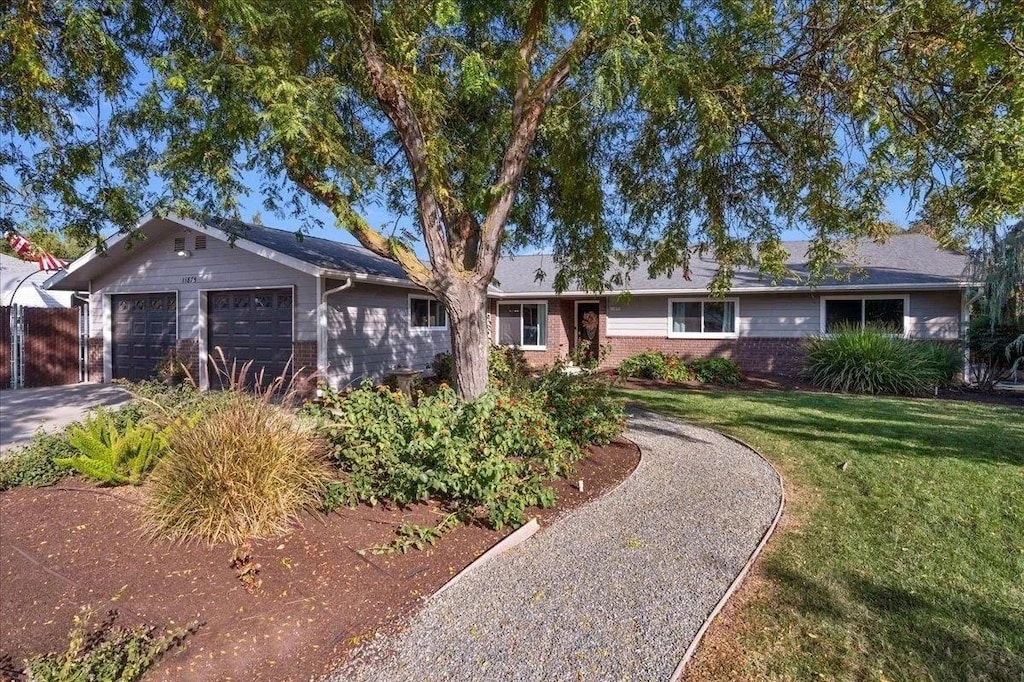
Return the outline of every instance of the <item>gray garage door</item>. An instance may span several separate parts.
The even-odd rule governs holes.
[[[208,296],[208,345],[210,358],[219,361],[218,347],[222,350],[229,366],[234,361],[238,367],[252,359],[254,375],[262,369],[266,378],[276,377],[284,370],[292,354],[292,289],[262,289],[212,292]],[[211,386],[219,384],[216,372],[210,371]]]
[[[176,297],[174,292],[122,295],[112,295],[112,372],[114,378],[123,378],[136,381],[150,378],[154,375],[157,365],[175,345],[177,337],[176,320]]]

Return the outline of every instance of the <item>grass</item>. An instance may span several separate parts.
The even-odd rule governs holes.
[[[1019,408],[944,401],[776,392],[670,391],[630,390],[622,394],[643,406],[732,434],[755,446],[778,467],[795,502],[787,512],[786,530],[774,538],[760,566],[765,586],[744,603],[728,649],[740,659],[729,663],[743,678],[790,680],[1024,680],[1024,413]],[[700,654],[696,662],[700,680],[731,676],[723,667],[701,665]]]

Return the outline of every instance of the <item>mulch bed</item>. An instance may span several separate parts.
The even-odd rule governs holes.
[[[796,378],[775,376],[749,376],[745,375],[741,383],[730,386],[718,386],[693,381],[678,383],[664,381],[629,378],[620,379],[619,385],[625,388],[637,388],[667,390],[712,390],[738,392],[793,391],[821,393],[825,391],[807,382]],[[987,392],[969,388],[955,389],[942,389],[935,395],[916,396],[922,399],[937,399],[1024,407],[1024,394],[995,391]]]
[[[141,538],[138,515],[139,489],[101,489],[71,478],[51,488],[20,488],[0,494],[0,677],[11,680],[29,656],[66,649],[73,616],[86,604],[96,611],[96,624],[110,608],[118,610],[118,625],[152,624],[162,628],[199,621],[203,624],[182,649],[169,653],[145,678],[151,680],[306,680],[326,672],[345,659],[355,645],[379,630],[392,628],[449,579],[509,532],[474,526],[460,526],[427,550],[380,556],[364,550],[390,542],[400,522],[434,524],[441,518],[437,509],[425,504],[403,509],[362,506],[307,518],[288,535],[273,541],[255,543],[253,553],[262,583],[256,594],[249,593],[230,564],[233,548],[226,545],[178,545]],[[531,511],[543,524],[595,498],[628,476],[638,464],[639,453],[633,444],[623,441],[592,450],[569,479],[556,481],[557,507]],[[576,486],[583,479],[584,493]]]

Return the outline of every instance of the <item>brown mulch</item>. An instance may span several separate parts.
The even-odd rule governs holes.
[[[390,542],[400,522],[432,524],[441,520],[440,511],[426,504],[403,509],[363,506],[305,518],[290,534],[273,541],[255,543],[252,554],[259,567],[261,585],[255,594],[248,592],[231,566],[232,546],[180,545],[142,538],[138,513],[139,489],[101,489],[70,478],[54,487],[16,489],[0,494],[0,677],[7,679],[32,655],[65,650],[73,616],[86,604],[95,610],[97,623],[109,608],[118,610],[118,625],[150,624],[163,628],[199,621],[203,624],[182,649],[169,653],[145,679],[150,680],[306,680],[324,673],[345,658],[357,643],[379,630],[394,626],[455,574],[511,530],[495,531],[479,526],[460,526],[425,551],[380,556],[364,550]],[[628,476],[639,462],[638,449],[621,440],[604,448],[593,448],[569,479],[553,483],[559,497],[555,508],[529,511],[544,525],[566,511],[587,503]],[[584,493],[576,486],[583,479]]]
[[[632,378],[619,378],[619,385],[625,388],[632,388],[670,390],[713,390],[735,392],[767,391],[804,392],[823,393],[822,389],[798,378],[777,376],[752,376],[745,376],[739,384],[728,386],[710,385],[695,381],[676,383],[664,381]],[[940,389],[937,395],[916,396],[921,399],[936,399],[1024,407],[1024,394],[1001,391],[992,391],[988,392],[970,388],[960,389]]]

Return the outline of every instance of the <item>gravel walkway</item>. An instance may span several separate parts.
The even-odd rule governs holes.
[[[400,634],[371,641],[332,679],[409,682],[421,680],[498,681],[669,680],[693,637],[755,549],[779,508],[781,489],[776,473],[756,454],[721,435],[650,413],[633,411],[626,435],[640,446],[644,457],[639,467],[618,489],[556,522],[519,547],[472,572],[445,593],[429,601]]]

